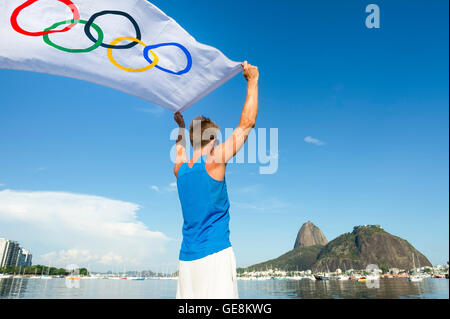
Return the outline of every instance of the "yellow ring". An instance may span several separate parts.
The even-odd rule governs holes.
[[[117,63],[113,57],[112,50],[112,48],[108,48],[107,53],[108,57],[112,64],[113,64],[120,69],[121,69],[128,72],[143,72],[148,70],[154,67],[158,64],[159,60],[159,58],[153,51],[149,50],[152,55],[153,55],[154,59],[153,63],[146,67],[138,69],[127,68]],[[136,42],[140,44],[145,47],[147,46],[147,45],[138,39],[133,37],[119,37],[110,43],[111,46],[114,46],[120,42],[125,41],[131,41]]]

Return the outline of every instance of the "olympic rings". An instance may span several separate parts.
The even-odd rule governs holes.
[[[17,20],[18,16],[22,10],[29,6],[38,1],[39,0],[29,0],[14,10],[11,16],[11,24],[14,30],[22,34],[29,36],[42,36],[47,34],[54,33],[64,32],[68,31],[76,25],[76,23],[74,23],[61,30],[57,30],[38,32],[31,32],[24,30],[18,25]],[[73,13],[73,20],[77,20],[81,18],[78,10],[76,6],[69,0],[57,0],[65,4],[70,8]]]
[[[157,65],[155,67],[161,70],[162,71],[176,75],[181,75],[187,73],[191,69],[192,65],[192,59],[191,55],[187,49],[183,46],[181,44],[175,43],[163,43],[161,44],[153,45],[145,47],[144,50],[144,56],[146,60],[150,63],[152,63],[152,62],[148,55],[149,51],[151,52],[151,48],[152,49],[165,46],[175,46],[181,49],[185,54],[187,58],[187,65],[185,69],[181,71],[177,72],[171,71],[161,67]]]
[[[71,53],[84,53],[92,51],[98,48],[101,44],[104,38],[104,34],[102,30],[98,25],[91,23],[91,25],[96,31],[98,35],[98,39],[96,43],[90,47],[86,49],[71,49],[60,46],[55,44],[49,39],[49,35],[45,34],[43,37],[45,43],[59,50]],[[48,31],[56,28],[61,25],[72,23],[76,23],[87,24],[88,22],[89,21],[81,20],[66,20],[68,21],[64,21],[56,23],[52,26],[44,30]]]
[[[118,43],[124,41],[132,41],[138,44],[138,43],[145,47],[146,47],[146,44],[139,40],[139,39],[131,37],[120,37],[112,41],[110,45],[112,47],[107,49],[107,54],[110,61],[118,68],[128,72],[141,72],[146,71],[156,66],[156,65],[159,61],[159,57],[154,53],[150,51],[154,57],[154,61],[148,66],[143,68],[137,69],[133,69],[124,67],[117,63],[113,57],[112,52],[112,48]]]
[[[71,10],[73,14],[73,19],[56,23],[40,32],[30,32],[22,29],[17,23],[17,19],[22,10],[37,2],[39,0],[28,0],[15,9],[12,14],[10,19],[12,28],[18,33],[29,36],[42,36],[45,43],[54,48],[69,53],[86,53],[94,50],[101,46],[107,49],[107,56],[113,65],[122,70],[135,73],[149,70],[155,67],[164,72],[175,75],[181,75],[187,73],[191,70],[193,64],[191,55],[187,48],[180,44],[174,42],[151,45],[147,45],[141,41],[141,31],[135,19],[126,12],[107,10],[96,13],[91,16],[89,20],[81,20],[78,8],[73,4],[71,0],[57,0],[68,6]],[[120,37],[108,44],[103,43],[104,37],[104,33],[100,27],[93,22],[100,16],[109,14],[123,16],[129,19],[136,31],[136,37]],[[66,32],[73,28],[78,22],[85,25],[84,30],[87,37],[94,43],[91,47],[84,49],[71,49],[60,46],[52,42],[49,37],[49,34]],[[152,50],[163,46],[175,46],[182,50],[188,60],[185,69],[177,72],[158,66],[160,59]],[[143,57],[151,64],[146,67],[138,69],[127,68],[119,64],[114,58],[112,52],[113,49],[129,49],[137,45],[138,44],[143,45]],[[95,39],[91,32],[91,26],[97,33],[99,39]],[[58,26],[70,24],[62,30],[55,30]],[[116,45],[123,41],[132,41],[125,45]],[[153,56],[153,60],[149,56],[149,52]]]
[[[136,31],[136,39],[141,40],[141,32],[139,27],[137,23],[133,17],[132,17],[127,13],[120,11],[103,11],[93,15],[85,26],[85,32],[88,37],[91,41],[96,42],[95,38],[92,35],[90,31],[90,27],[93,22],[97,17],[108,14],[119,15],[126,16],[124,17],[128,18],[133,25]],[[133,47],[137,45],[139,43],[137,42],[131,42],[131,43],[121,46],[113,46],[106,44],[101,43],[101,46],[105,48],[116,49],[128,49]]]

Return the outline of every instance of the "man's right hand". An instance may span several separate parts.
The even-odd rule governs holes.
[[[179,126],[179,127],[184,128],[185,128],[185,124],[183,116],[178,110],[174,115],[174,119]]]
[[[243,70],[243,74],[245,78],[248,82],[257,81],[258,81],[259,77],[259,72],[258,67],[251,65],[246,61],[242,64]]]

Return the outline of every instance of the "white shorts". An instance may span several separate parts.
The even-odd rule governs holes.
[[[236,261],[234,252],[232,246],[228,248],[194,261],[179,261],[179,274],[176,298],[179,299],[237,299],[238,295],[236,269]]]

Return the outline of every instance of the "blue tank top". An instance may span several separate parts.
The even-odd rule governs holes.
[[[218,181],[210,177],[205,167],[205,160],[206,156],[203,156],[190,168],[186,162],[180,168],[178,172],[177,182],[179,198],[181,203],[184,221],[182,230],[183,236],[179,259],[183,261],[189,261],[199,259],[222,250],[231,246],[229,238],[230,233],[229,228],[229,209],[230,205],[225,181]]]

